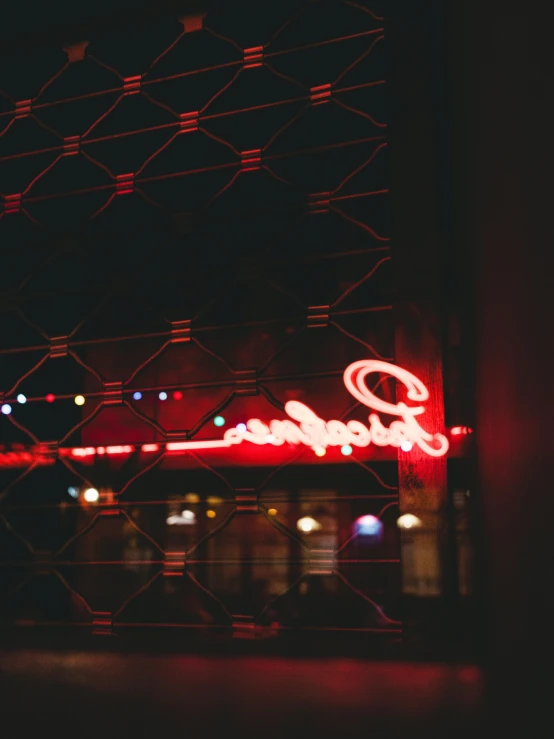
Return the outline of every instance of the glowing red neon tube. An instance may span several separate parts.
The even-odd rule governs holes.
[[[76,447],[71,449],[70,454],[75,457],[87,457],[96,455],[96,454],[100,455],[109,454],[107,455],[129,454],[134,451],[135,447],[131,445],[113,445],[115,446],[99,447]]]
[[[448,439],[441,433],[432,434],[421,427],[416,418],[426,412],[423,405],[409,407],[403,402],[392,404],[377,397],[370,391],[365,382],[367,375],[377,372],[389,374],[402,382],[408,390],[407,398],[421,403],[429,399],[429,391],[421,381],[407,370],[380,360],[362,360],[349,365],[343,377],[346,388],[358,401],[370,409],[398,417],[388,428],[383,425],[375,412],[368,416],[369,426],[353,420],[346,423],[336,420],[324,421],[309,407],[297,401],[290,401],[285,404],[285,411],[291,420],[272,420],[267,424],[258,419],[250,419],[246,424],[246,430],[230,429],[224,434],[224,440],[236,445],[245,440],[258,445],[272,444],[278,446],[285,443],[304,444],[315,449],[347,445],[366,448],[371,443],[382,447],[387,446],[400,447],[403,442],[409,442],[420,447],[426,454],[437,457],[446,454],[449,447]]]
[[[426,431],[415,418],[424,415],[425,409],[423,404],[429,397],[429,390],[416,376],[401,367],[379,360],[362,360],[349,365],[345,371],[343,377],[346,388],[353,397],[369,409],[396,417],[389,427],[385,427],[376,412],[369,413],[367,426],[355,419],[345,423],[338,420],[325,421],[306,405],[297,401],[290,401],[285,404],[287,419],[264,422],[259,419],[251,419],[235,428],[229,429],[222,439],[208,440],[195,440],[161,443],[146,443],[139,448],[143,452],[156,452],[163,448],[168,452],[184,452],[191,450],[228,448],[246,441],[258,445],[302,444],[318,450],[336,446],[368,447],[371,443],[381,447],[410,447],[406,442],[417,446],[428,455],[437,457],[445,455],[449,447],[448,439],[442,434]],[[374,395],[366,385],[367,376],[374,373],[388,374],[403,383],[407,390],[407,398],[419,404],[411,408],[402,402],[392,404]],[[58,455],[84,459],[100,455],[120,455],[134,453],[134,445],[112,445],[114,446],[58,448]],[[10,452],[7,456],[0,454],[0,465],[11,466],[28,463],[34,458],[32,453],[19,457]],[[472,430],[467,427],[455,427],[450,430],[452,435],[470,434]],[[52,462],[45,457],[44,464]]]
[[[224,439],[222,440],[201,440],[197,441],[171,442],[166,444],[166,451],[183,451],[189,449],[203,449],[226,448],[231,446],[231,442]]]

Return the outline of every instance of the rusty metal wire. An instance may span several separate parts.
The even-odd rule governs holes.
[[[24,573],[13,585],[0,579],[0,621],[22,626],[87,626],[97,635],[138,628],[222,629],[235,635],[261,634],[271,613],[280,613],[315,576],[342,584],[366,607],[363,624],[316,624],[280,615],[273,631],[319,630],[398,634],[400,622],[386,615],[383,603],[394,599],[380,580],[378,596],[351,582],[344,568],[354,564],[361,571],[399,571],[397,542],[377,552],[356,551],[357,535],[343,533],[322,554],[292,524],[270,513],[270,507],[348,506],[349,517],[373,504],[380,520],[398,503],[390,468],[351,458],[367,481],[364,488],[336,491],[278,488],[282,480],[302,466],[304,449],[263,470],[253,484],[247,470],[223,469],[196,453],[187,455],[187,469],[201,476],[204,497],[219,489],[227,512],[192,540],[171,539],[143,511],[166,511],[187,501],[150,482],[169,462],[163,449],[143,464],[122,473],[109,503],[101,499],[92,511],[58,498],[61,472],[93,488],[98,471],[56,454],[63,442],[84,440],[108,409],[132,413],[142,444],[176,437],[203,438],[213,416],[251,396],[282,409],[288,383],[304,387],[339,380],[343,369],[330,357],[324,367],[306,367],[301,354],[318,331],[319,345],[345,346],[343,353],[391,359],[391,302],[387,227],[371,221],[385,210],[387,188],[381,172],[386,152],[386,123],[381,119],[382,69],[370,64],[383,45],[382,17],[363,3],[343,0],[332,5],[345,31],[323,38],[307,30],[298,42],[296,29],[316,10],[310,2],[279,22],[260,46],[247,48],[219,28],[217,16],[182,21],[173,40],[133,76],[125,76],[91,44],[72,57],[24,100],[5,91],[0,117],[0,237],[8,255],[2,267],[10,286],[0,292],[0,314],[14,323],[0,349],[0,391],[2,401],[16,406],[15,391],[27,393],[28,426],[17,413],[2,421],[2,441],[19,444],[20,434],[50,446],[52,480],[42,501],[36,465],[0,484],[0,546],[0,573]],[[112,216],[129,202],[149,219],[166,218],[156,232],[163,241],[170,222],[181,250],[183,233],[197,245],[186,269],[145,284],[109,275],[116,250],[100,252]],[[56,300],[61,289],[40,282],[41,273],[70,259],[92,257],[81,269],[102,261],[108,276],[95,279],[93,307],[54,334],[48,312],[33,308],[42,300]],[[156,325],[112,332],[96,320],[110,311],[111,296],[154,293],[161,285],[167,294],[189,290],[194,299],[184,314],[157,307],[154,295],[145,311],[160,318]],[[211,582],[206,569],[287,568],[287,583],[244,611],[231,604],[218,576]],[[35,418],[50,411],[34,380],[63,358],[81,383],[56,392],[56,407],[80,393],[88,400],[85,414],[58,413],[69,422],[56,433],[35,431]],[[152,404],[137,408],[130,394],[182,390],[190,407],[205,393],[221,393],[183,428],[168,428]],[[255,519],[283,543],[275,556],[213,556],[236,525],[244,541],[255,534],[239,527]],[[239,256],[220,250],[217,264],[199,235],[214,224],[224,233],[238,221],[268,253]],[[13,602],[34,583],[52,575],[72,605],[44,619],[44,602],[23,614]],[[187,622],[172,612],[145,610],[145,598],[166,603],[187,583],[202,601],[200,622]],[[230,292],[264,287],[276,297],[273,311],[244,315],[238,307],[220,308]],[[182,377],[164,373],[173,351],[194,351],[214,371],[206,379],[201,368]],[[190,65],[179,62],[193,35],[226,48],[220,59]],[[242,355],[230,355],[221,336],[241,342],[249,331],[248,344],[259,343],[257,331],[271,337],[266,353],[248,364]],[[114,542],[140,539],[142,556],[96,556],[102,537]],[[60,248],[59,219],[71,215],[74,203],[82,212],[73,243]],[[112,587],[102,576],[92,596],[86,593],[88,581],[73,573],[126,572],[124,585]],[[65,84],[80,64],[104,82],[85,92]],[[57,515],[64,540],[46,548],[38,532],[50,515]],[[303,249],[274,247],[278,223],[288,235],[311,232]],[[331,251],[318,248],[319,219],[333,224],[340,240]],[[223,275],[229,280],[222,294],[196,296],[196,284]],[[251,187],[253,177],[267,196],[253,205],[240,188]],[[90,296],[90,287],[84,279],[78,287],[67,286],[64,296]],[[261,239],[252,223],[261,213],[270,225]],[[328,291],[322,298],[312,299],[318,271]],[[112,354],[125,369],[113,376],[113,363],[99,360]],[[314,331],[313,307],[322,308],[323,321]],[[25,255],[22,265],[11,261],[15,246]],[[314,134],[326,130],[340,133],[326,140]],[[138,359],[131,366],[124,362],[126,353]],[[82,124],[67,134],[73,119]],[[314,72],[307,84],[303,68]],[[26,554],[15,556],[15,542]],[[98,532],[119,527],[108,536]],[[280,200],[268,188],[277,186]],[[73,526],[61,525],[71,515]]]

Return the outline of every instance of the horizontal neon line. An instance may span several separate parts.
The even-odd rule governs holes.
[[[229,442],[224,440],[215,440],[211,441],[198,441],[176,442],[171,442],[166,444],[166,451],[180,451],[190,449],[204,449],[223,448],[227,448],[233,445]]]
[[[288,401],[284,408],[288,419],[271,421],[267,424],[258,419],[251,419],[225,431],[223,439],[165,442],[165,452],[185,452],[190,450],[227,448],[246,441],[259,446],[290,444],[311,447],[318,457],[324,456],[327,447],[340,447],[343,455],[349,456],[355,447],[365,448],[371,444],[381,447],[389,446],[397,447],[407,454],[416,446],[429,456],[440,457],[447,453],[450,445],[447,437],[440,433],[433,434],[425,430],[416,419],[425,412],[425,405],[410,407],[403,402],[393,404],[375,395],[366,384],[366,376],[377,373],[395,378],[403,384],[410,400],[422,403],[429,399],[429,390],[418,378],[407,370],[383,360],[360,360],[349,365],[344,372],[343,381],[348,392],[361,404],[369,409],[397,417],[390,427],[384,427],[377,413],[370,413],[368,427],[356,419],[345,422],[338,420],[324,421],[309,407],[298,401]],[[136,445],[118,445],[63,448],[52,445],[38,443],[37,451],[44,465],[56,455],[78,458],[108,455],[132,454],[136,449]],[[156,452],[161,447],[156,443],[146,443],[141,446],[142,452]],[[12,466],[17,463],[18,453],[0,455],[0,462],[10,460]],[[453,427],[451,434],[472,432],[468,427]],[[30,461],[28,452],[19,455],[19,461]]]

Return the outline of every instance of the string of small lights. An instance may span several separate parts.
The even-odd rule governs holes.
[[[15,401],[9,398],[4,402],[0,408],[1,412],[5,415],[11,415],[14,409],[13,404],[25,405],[31,403],[46,401],[48,403],[54,403],[55,401],[72,400],[76,406],[82,406],[86,403],[87,399],[104,396],[102,392],[85,395],[81,394],[56,396],[50,393],[45,396],[31,398],[27,398],[24,394],[18,394]],[[152,394],[156,394],[160,401],[164,401],[168,400],[170,396],[166,390],[152,391]],[[142,391],[130,391],[129,396],[132,400],[137,401],[141,400],[146,393]],[[176,401],[182,400],[184,396],[182,391],[176,390],[171,395],[172,399]],[[216,416],[213,423],[217,426],[223,426],[224,422],[221,416]]]

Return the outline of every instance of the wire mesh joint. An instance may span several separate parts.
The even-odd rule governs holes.
[[[101,506],[100,515],[104,517],[109,516],[117,516],[122,512],[119,503],[119,495],[110,490],[100,492],[100,502]]]
[[[192,111],[184,113],[180,113],[179,117],[180,121],[180,128],[181,132],[197,131],[199,126],[199,111],[195,110],[196,111]]]
[[[318,306],[312,306],[308,307],[307,326],[309,328],[326,328],[329,324],[329,317],[330,305],[320,305]]]
[[[96,636],[113,636],[113,613],[106,611],[92,612],[92,634]]]
[[[233,615],[232,620],[233,638],[244,639],[254,639],[256,635],[256,627],[253,616],[247,615]]]
[[[254,489],[237,489],[235,498],[236,506],[236,511],[240,513],[259,513],[259,508],[258,495]]]
[[[64,156],[68,156],[75,155],[79,153],[80,145],[80,135],[75,135],[73,136],[65,137],[63,142],[63,146]]]
[[[140,92],[141,83],[142,79],[142,75],[137,75],[135,76],[127,77],[123,79],[123,85],[124,95],[131,95],[136,94]]]
[[[255,171],[261,168],[261,149],[255,149],[251,150],[241,151],[241,167],[243,172],[250,171]]]
[[[236,372],[237,379],[236,380],[235,394],[238,396],[250,396],[257,395],[259,392],[257,375],[255,369],[251,369],[247,370],[241,370]]]
[[[310,98],[312,105],[316,105],[326,103],[331,100],[331,84],[327,82],[327,84],[316,86],[310,88]]]
[[[52,574],[55,569],[55,564],[53,561],[53,553],[48,550],[34,550],[34,570],[36,575],[47,575]]]
[[[21,206],[21,199],[22,197],[20,193],[17,194],[7,195],[4,196],[4,213],[7,214],[12,213],[16,213],[20,212]]]
[[[310,553],[310,561],[309,566],[310,574],[315,575],[332,575],[336,567],[336,560],[334,551],[331,549],[313,549]]]
[[[41,441],[36,448],[36,461],[41,460],[45,464],[53,464],[59,456],[59,443],[56,439],[55,441]]]
[[[181,451],[179,443],[189,441],[191,437],[190,436],[190,430],[166,430],[166,436],[168,440],[168,444],[166,446],[167,451]]]
[[[67,55],[69,63],[81,61],[85,58],[86,49],[90,43],[87,41],[82,41],[63,48]]]
[[[15,103],[15,118],[17,119],[24,118],[30,116],[31,112],[32,101],[30,98],[25,100],[17,101]]]
[[[124,174],[116,175],[116,195],[122,195],[132,193],[134,189],[134,173],[128,173]]]
[[[59,358],[68,356],[69,346],[69,336],[58,336],[56,337],[51,337],[50,342],[50,358]]]
[[[244,49],[244,69],[253,68],[262,66],[263,60],[263,46],[253,47]]]
[[[206,16],[206,12],[198,12],[196,13],[182,16],[177,20],[183,25],[184,33],[189,33],[198,31],[203,29],[203,20]]]
[[[109,406],[114,405],[118,405],[122,404],[123,400],[123,387],[121,381],[114,382],[104,382],[104,404]]]
[[[330,207],[330,192],[322,192],[320,193],[313,193],[308,196],[308,209],[310,214],[315,214],[328,212]]]
[[[191,339],[191,319],[184,320],[171,322],[171,343],[180,343],[189,342]]]
[[[186,562],[186,551],[165,551],[164,570],[163,572],[164,576],[183,576]]]

